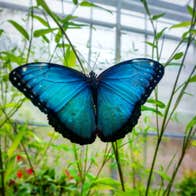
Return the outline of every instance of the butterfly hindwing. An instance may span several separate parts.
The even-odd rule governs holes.
[[[54,64],[46,63],[31,63],[17,68],[13,70],[10,74],[10,79],[13,85],[25,94],[40,110],[48,115],[48,119],[50,124],[54,127],[56,131],[60,132],[63,136],[69,138],[71,141],[82,144],[92,143],[95,139],[95,132],[96,128],[95,119],[93,99],[91,90],[89,84],[85,75],[75,70],[62,66]]]
[[[117,139],[124,137],[126,133],[130,132],[137,122],[141,112],[141,106],[146,100],[154,88],[163,76],[164,70],[163,66],[157,62],[149,59],[134,59],[129,61],[123,62],[112,67],[101,73],[98,78],[97,97],[97,122],[98,134],[102,141],[114,141]]]

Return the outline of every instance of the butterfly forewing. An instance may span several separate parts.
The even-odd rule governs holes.
[[[21,91],[37,106],[38,106],[41,111],[47,113],[50,124],[65,137],[69,138],[71,141],[82,144],[91,143],[95,140],[95,133],[96,127],[95,120],[94,107],[92,95],[90,87],[87,81],[87,77],[83,74],[75,70],[58,65],[54,64],[46,63],[31,63],[17,68],[12,71],[10,75],[10,79],[13,85]]]
[[[162,77],[164,70],[162,65],[152,60],[148,59],[133,59],[133,60],[120,63],[108,69],[99,75],[98,79],[97,96],[97,125],[99,137],[104,141],[114,141],[117,139],[124,137],[127,132],[130,132],[137,122],[141,112],[141,106],[146,100],[156,85]]]

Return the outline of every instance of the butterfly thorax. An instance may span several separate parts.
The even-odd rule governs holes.
[[[96,104],[97,87],[98,83],[97,78],[95,72],[91,71],[89,74],[90,78],[89,76],[89,83],[91,87],[93,94],[94,103]]]

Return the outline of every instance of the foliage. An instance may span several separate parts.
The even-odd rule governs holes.
[[[178,187],[179,191],[178,191],[181,196],[192,196],[196,195],[196,172],[192,171],[189,175],[185,175],[184,179],[178,184]]]
[[[171,93],[168,97],[168,101],[164,102],[159,98],[159,88],[155,89],[153,96],[147,102],[142,108],[142,112],[147,115],[143,119],[141,125],[136,126],[132,132],[127,137],[112,144],[98,143],[83,147],[72,144],[49,128],[39,124],[35,126],[30,123],[27,117],[26,123],[15,120],[17,115],[21,115],[21,119],[29,116],[24,110],[23,105],[28,103],[25,97],[10,85],[8,77],[9,72],[15,67],[31,61],[40,61],[45,60],[58,62],[60,64],[82,70],[83,72],[87,71],[83,64],[84,60],[77,49],[70,40],[67,33],[70,29],[76,31],[87,25],[76,22],[75,11],[81,7],[100,9],[110,13],[112,12],[89,1],[72,0],[74,8],[73,12],[61,17],[54,13],[44,0],[37,0],[35,5],[30,7],[25,20],[30,29],[26,29],[24,23],[9,19],[7,22],[21,38],[19,45],[14,44],[10,44],[8,48],[0,51],[0,172],[0,188],[1,195],[104,195],[111,193],[115,195],[173,195],[171,191],[174,186],[177,173],[187,151],[194,142],[191,142],[195,134],[196,116],[188,120],[187,124],[184,128],[184,138],[178,159],[174,156],[169,162],[167,167],[163,167],[162,163],[158,163],[157,158],[160,149],[160,145],[164,142],[163,135],[170,121],[175,118],[175,113],[184,96],[187,94],[189,85],[196,82],[196,76],[195,74],[196,64],[192,69],[189,76],[180,84],[179,79],[185,66],[185,61],[190,45],[195,43],[195,25],[196,15],[195,6],[188,6],[187,10],[191,17],[191,21],[185,21],[157,31],[156,25],[157,21],[164,17],[165,13],[152,15],[150,9],[146,0],[141,0],[153,29],[153,40],[145,42],[151,49],[151,58],[160,61],[164,64],[166,71],[172,65],[176,65],[177,74],[176,78],[172,78],[174,84],[171,88]],[[178,29],[183,27],[187,28],[169,58],[162,60],[162,48],[160,44],[165,45],[164,37],[167,32],[172,29]],[[153,140],[155,147],[151,168],[147,168],[143,156],[147,139],[147,133],[153,130],[157,137]],[[179,194],[192,194],[191,191],[195,191],[195,174],[185,178],[178,186]],[[0,29],[0,38],[4,37],[7,42],[12,42],[5,29]],[[151,119],[155,118],[156,126],[152,126]],[[154,187],[153,185],[157,179],[159,180],[158,187]],[[39,27],[35,27],[35,22],[39,22]],[[182,50],[182,45],[186,45],[185,50]],[[172,173],[168,172],[173,168]],[[150,118],[147,114],[151,114]]]

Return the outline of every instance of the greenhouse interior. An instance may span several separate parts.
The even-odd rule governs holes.
[[[95,195],[136,196],[166,196],[173,195],[196,196],[196,62],[196,0],[90,0],[0,0],[0,195],[5,196],[39,195],[50,196],[72,195],[87,196]]]

